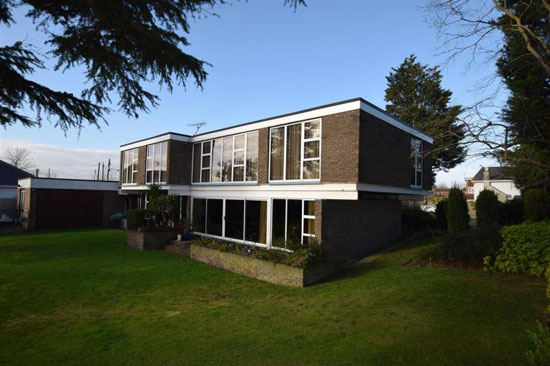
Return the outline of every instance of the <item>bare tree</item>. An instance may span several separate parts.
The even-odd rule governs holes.
[[[550,80],[550,41],[540,28],[535,27],[527,21],[529,11],[535,7],[546,10],[547,21],[550,17],[550,0],[429,0],[426,9],[428,20],[437,30],[440,42],[441,54],[446,55],[446,64],[452,63],[457,56],[466,54],[470,56],[467,69],[476,64],[483,67],[496,62],[503,54],[503,34],[517,33],[525,43],[525,53],[515,58],[511,62],[521,62],[524,57],[533,58]],[[520,145],[535,143],[550,144],[543,134],[533,141],[524,138],[516,139],[511,125],[501,119],[498,111],[502,110],[502,106],[496,104],[496,97],[502,85],[497,74],[491,74],[478,86],[478,90],[488,91],[490,85],[497,84],[496,88],[482,96],[478,102],[465,108],[461,118],[466,131],[466,138],[460,142],[471,149],[470,156],[493,157],[502,162],[518,165],[524,165],[527,169],[540,170],[540,176],[546,179],[550,168],[546,157],[535,154],[516,154]]]
[[[31,153],[25,148],[14,147],[12,148],[8,148],[3,151],[2,155],[2,159],[12,165],[22,170],[30,172],[33,168],[35,164],[31,156]]]

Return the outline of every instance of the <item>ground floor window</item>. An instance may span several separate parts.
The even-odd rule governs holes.
[[[302,244],[311,244],[315,239],[315,200],[274,199],[272,210],[272,246],[277,248],[290,249]]]
[[[260,244],[267,244],[267,201],[253,200],[225,199],[208,199],[194,198],[192,205],[192,227],[194,232],[207,234],[218,237]]]

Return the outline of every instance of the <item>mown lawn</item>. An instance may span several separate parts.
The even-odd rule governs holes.
[[[124,246],[125,232],[110,230],[92,230],[53,233],[23,234],[0,237],[0,365],[43,364],[83,364],[270,365],[520,365],[525,363],[524,353],[531,347],[526,330],[534,328],[536,320],[543,316],[546,304],[544,283],[541,279],[475,271],[404,266],[422,246],[421,240],[384,255],[369,263],[361,263],[330,281],[304,289],[285,288],[232,274],[160,251],[138,252]]]

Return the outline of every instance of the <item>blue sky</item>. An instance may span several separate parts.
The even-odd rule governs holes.
[[[107,116],[109,125],[103,125],[100,130],[88,126],[79,133],[71,130],[67,135],[46,121],[40,129],[15,126],[0,130],[0,148],[16,145],[28,147],[32,151],[34,146],[54,146],[66,151],[63,158],[52,154],[46,159],[40,154],[34,157],[42,168],[51,167],[60,175],[81,176],[92,170],[98,160],[88,161],[84,153],[100,149],[105,155],[117,159],[115,151],[123,143],[168,131],[192,133],[194,129],[187,124],[206,121],[205,131],[360,96],[384,108],[385,77],[411,53],[415,53],[420,61],[432,65],[441,64],[445,58],[439,54],[435,30],[425,22],[424,1],[403,0],[399,1],[324,1],[308,0],[308,7],[296,11],[282,6],[283,0],[249,0],[215,8],[220,17],[211,16],[193,21],[189,38],[191,45],[186,52],[213,64],[207,70],[209,75],[202,91],[190,82],[186,89],[179,87],[171,94],[153,84],[150,89],[161,97],[160,105],[149,114],[141,114],[138,119],[131,119],[116,111]],[[468,55],[443,69],[443,87],[453,90],[453,103],[468,104],[477,100],[476,85],[487,72],[487,68],[465,70]],[[16,24],[9,28],[0,27],[0,45],[22,40],[35,44],[41,52],[46,52],[43,35],[34,31],[34,26],[17,11]],[[32,78],[60,90],[67,90],[79,95],[85,80],[81,70],[75,69],[62,74],[51,71],[39,71]],[[470,171],[474,173],[483,162],[475,159],[449,174],[437,178],[449,184]],[[82,153],[82,158],[67,163],[67,154],[74,150]]]

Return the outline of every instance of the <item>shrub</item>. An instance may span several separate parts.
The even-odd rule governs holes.
[[[532,221],[540,221],[549,216],[550,216],[550,204],[548,194],[542,189],[530,189],[523,193],[524,207],[524,216],[525,220]]]
[[[550,328],[546,325],[540,322],[537,322],[537,328],[534,332],[528,331],[529,335],[534,345],[534,350],[528,351],[526,355],[529,365],[544,366],[550,365]]]
[[[482,264],[485,257],[494,255],[499,249],[502,243],[502,239],[497,225],[490,225],[456,235],[452,235],[448,234],[442,237],[441,250],[442,259],[448,261],[458,260],[478,264]]]
[[[434,229],[437,225],[435,217],[431,214],[422,210],[419,206],[415,205],[416,206],[404,206],[401,211],[402,217],[402,226],[404,227],[416,229]]]
[[[525,273],[538,276],[542,276],[550,261],[550,222],[526,222],[519,225],[510,226],[502,228],[503,245],[496,255],[493,266],[489,258],[486,261],[487,268],[504,272],[519,273]]]
[[[446,214],[448,204],[448,200],[446,199],[441,201],[436,205],[436,209],[435,213],[437,222],[437,224],[441,230],[447,230],[447,217],[446,219],[447,212]]]
[[[130,230],[137,230],[140,228],[145,226],[146,222],[146,212],[145,210],[137,209],[131,209],[129,210],[128,210],[126,215],[127,223],[127,228]]]
[[[482,227],[486,227],[491,226],[497,223],[498,213],[498,199],[496,195],[492,191],[488,190],[484,190],[480,192],[480,193],[475,203],[477,226]]]
[[[450,190],[449,195],[446,212],[447,228],[450,235],[460,236],[468,230],[469,226],[469,217],[467,203],[463,193],[460,189],[455,187]]]
[[[518,198],[514,198],[503,203],[498,202],[498,214],[497,221],[499,225],[504,226],[512,225],[516,225],[521,223],[523,219],[523,212],[524,208],[522,199]]]

